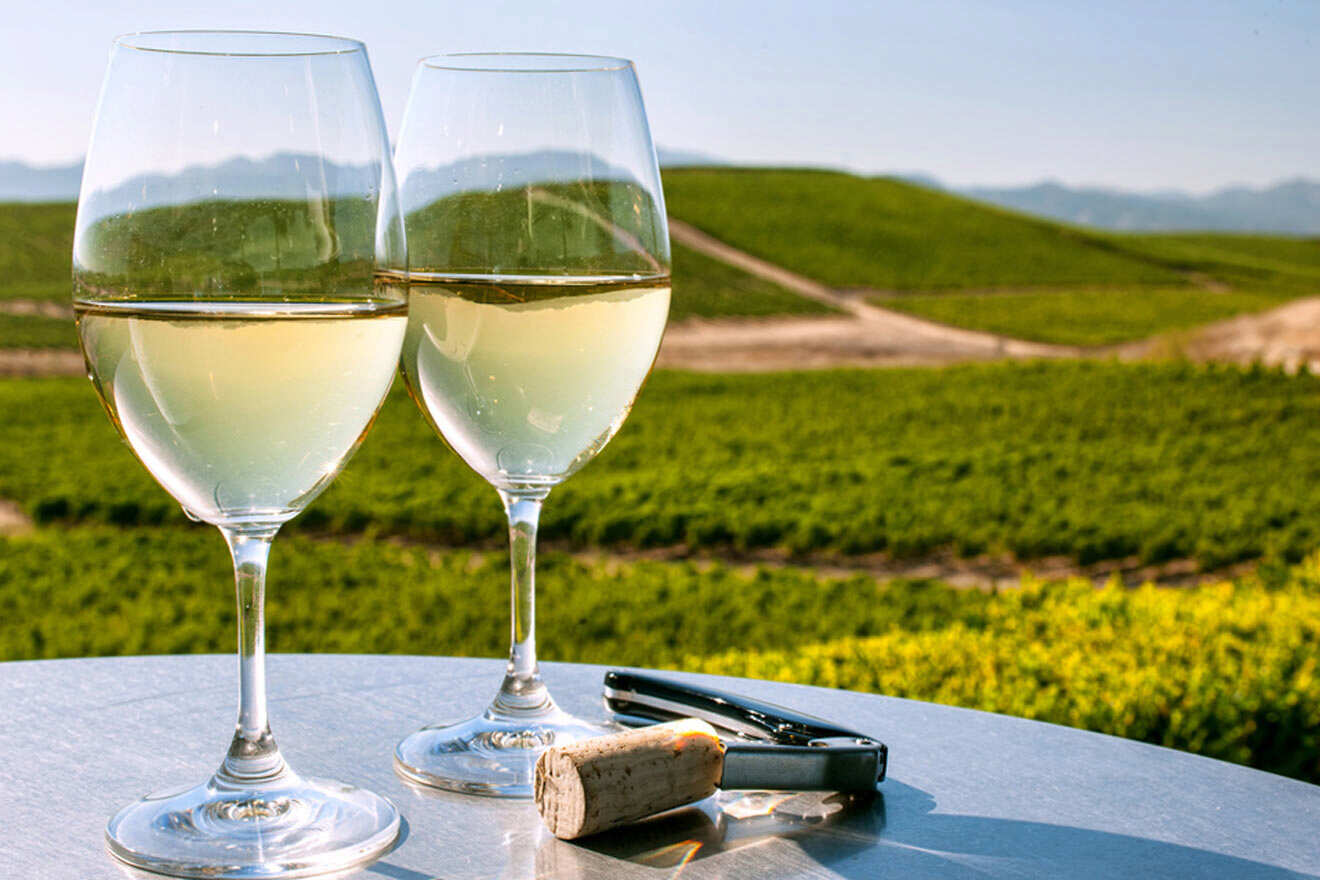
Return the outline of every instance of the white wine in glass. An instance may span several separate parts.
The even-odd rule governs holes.
[[[554,486],[590,460],[618,430],[653,363],[669,310],[670,292],[668,278],[561,278],[454,279],[414,277],[411,289],[411,319],[403,352],[403,368],[411,393],[448,443],[471,467],[500,488],[514,490],[533,485]]]
[[[410,250],[410,314],[401,367],[412,397],[451,448],[498,491],[510,523],[512,621],[510,658],[503,684],[484,713],[470,719],[424,727],[398,744],[394,760],[399,773],[417,783],[478,794],[529,797],[535,760],[548,746],[606,732],[608,722],[577,719],[557,707],[541,678],[536,658],[534,611],[535,544],[540,507],[552,488],[587,464],[620,429],[657,355],[670,305],[670,252],[658,168],[632,63],[616,58],[515,53],[442,56],[422,60],[415,76],[396,156]]]
[[[207,781],[131,803],[110,820],[105,836],[112,855],[137,868],[183,877],[301,877],[349,869],[369,862],[393,844],[401,823],[389,800],[344,783],[302,777],[287,765],[270,730],[266,704],[264,598],[267,557],[276,532],[324,490],[358,447],[390,388],[407,324],[407,293],[396,277],[407,267],[403,231],[385,131],[364,47],[356,41],[307,35],[242,32],[160,32],[120,36],[112,51],[83,177],[74,242],[74,307],[88,372],[112,422],[144,466],[190,517],[219,527],[234,561],[238,610],[239,712],[228,752]],[[170,719],[161,718],[161,736],[169,736]]]
[[[403,303],[385,299],[377,303],[313,304],[136,302],[78,306],[77,321],[90,375],[110,417],[151,472],[194,518],[233,525],[281,521],[321,492],[360,441],[390,385],[407,320]]]

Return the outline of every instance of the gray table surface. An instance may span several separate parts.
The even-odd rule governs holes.
[[[1051,725],[905,700],[800,686],[696,676],[692,679],[812,711],[884,739],[891,748],[890,774],[876,801],[810,825],[757,810],[773,800],[722,795],[694,809],[580,844],[557,841],[545,833],[530,803],[424,792],[407,786],[392,771],[390,753],[396,740],[424,723],[455,718],[480,710],[501,676],[502,662],[490,660],[384,656],[274,655],[269,661],[272,720],[285,755],[299,772],[363,784],[393,799],[406,817],[402,843],[359,877],[416,880],[471,878],[610,880],[633,878],[1129,878],[1320,878],[1320,787],[1165,749]],[[0,878],[121,878],[127,874],[102,849],[103,823],[115,810],[149,790],[203,780],[216,766],[233,728],[235,660],[220,655],[0,663]],[[561,704],[575,712],[600,714],[601,667],[546,663],[544,672]]]

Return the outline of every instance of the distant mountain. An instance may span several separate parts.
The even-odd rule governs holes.
[[[680,149],[672,149],[657,145],[656,151],[659,164],[662,167],[722,166],[732,164],[726,160],[711,155],[696,151]]]
[[[1201,197],[1175,191],[1138,193],[1101,188],[1075,188],[1052,182],[1013,188],[970,187],[958,190],[963,195],[1026,213],[1086,226],[1126,231],[1189,230],[1247,232],[1268,232],[1307,235],[1320,235],[1320,183],[1299,178],[1263,188],[1229,187]]]
[[[0,201],[40,202],[45,201],[70,201],[76,199],[79,191],[83,164],[81,161],[61,166],[33,166],[19,161],[0,161]]]
[[[81,161],[59,166],[32,165],[19,161],[0,161],[0,202],[74,201],[78,198],[83,165]],[[660,165],[667,167],[725,165],[730,163],[711,155],[689,150],[672,150],[662,146],[657,148]],[[238,176],[256,170],[260,172],[268,169],[242,168],[235,164],[227,170],[235,173],[228,175],[230,182],[237,183]],[[257,161],[273,170],[289,166],[278,161],[279,157]]]
[[[174,173],[155,173],[140,175],[92,193],[81,208],[94,217],[166,205],[184,204],[213,199],[239,200],[260,198],[296,200],[307,198],[308,193],[324,193],[332,197],[351,197],[379,188],[380,164],[336,164],[308,154],[277,153],[260,159],[236,157],[217,164],[188,166]],[[72,198],[79,198],[76,189]]]
[[[584,179],[629,181],[633,179],[629,170],[612,165],[597,155],[568,151],[549,149],[525,153],[486,155],[462,159],[446,165],[414,169],[399,183],[403,190],[401,202],[404,212],[409,213],[440,198],[460,192],[478,189],[513,188],[535,183]]]
[[[241,157],[210,166],[190,166],[172,174],[147,174],[131,178],[94,194],[100,203],[118,208],[131,204],[138,208],[200,198],[197,193],[211,193],[220,198],[240,199],[257,197],[298,198],[310,191],[326,191],[333,195],[353,194],[374,185],[379,173],[378,167],[363,165],[342,165],[320,161],[317,157],[288,153],[278,153],[261,159]],[[66,166],[44,167],[12,162],[0,162],[0,201],[72,201],[78,199],[83,166],[81,162]]]

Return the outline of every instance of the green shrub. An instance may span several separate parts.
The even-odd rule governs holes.
[[[985,710],[1073,726],[1176,748],[1320,782],[1320,597],[1314,570],[1281,590],[1227,583],[1190,590],[1095,588],[1088,582],[1031,586],[1001,595],[984,607],[984,619],[921,632],[894,631],[872,637],[847,637],[816,645],[764,652],[732,651],[714,657],[688,656],[683,666],[700,671],[861,690]]]

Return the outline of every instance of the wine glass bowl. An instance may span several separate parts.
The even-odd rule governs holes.
[[[487,795],[530,796],[533,764],[544,747],[604,732],[608,726],[574,718],[556,707],[540,677],[535,656],[534,611],[535,538],[541,504],[551,489],[587,464],[619,430],[654,362],[667,318],[670,296],[668,234],[658,170],[633,66],[621,58],[493,52],[425,58],[417,68],[396,155],[409,245],[410,316],[400,364],[409,392],[447,445],[498,491],[510,522],[513,618],[509,667],[502,686],[487,712],[467,721],[424,728],[398,744],[395,767],[413,782]]]
[[[219,527],[233,556],[239,612],[239,717],[228,753],[213,776],[198,786],[141,799],[113,817],[105,831],[110,852],[133,867],[188,877],[296,877],[339,871],[370,861],[391,845],[399,829],[399,813],[385,798],[338,782],[301,777],[285,763],[267,723],[263,607],[267,556],[276,531],[325,489],[360,444],[391,384],[406,325],[407,293],[397,277],[407,259],[385,131],[364,47],[356,41],[311,35],[213,31],[132,34],[115,40],[83,175],[74,243],[74,307],[88,373],[108,414],[138,459],[190,517]]]

